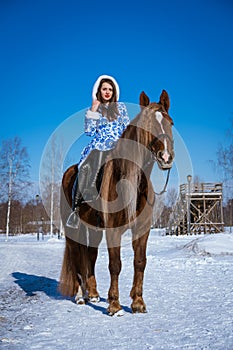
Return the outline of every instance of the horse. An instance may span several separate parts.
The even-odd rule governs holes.
[[[108,306],[107,311],[109,315],[121,314],[122,310],[120,303],[118,281],[121,268],[121,260],[120,255],[122,234],[130,228],[132,235],[132,245],[134,252],[134,275],[132,288],[130,294],[132,300],[131,309],[133,313],[143,313],[147,312],[145,303],[143,299],[143,281],[146,264],[146,253],[147,243],[152,223],[152,214],[155,195],[150,177],[154,164],[157,163],[160,169],[170,171],[174,158],[174,145],[172,131],[173,120],[168,113],[170,105],[170,100],[167,92],[163,89],[158,102],[151,102],[148,96],[142,91],[139,98],[140,106],[140,111],[126,128],[117,143],[116,147],[110,151],[102,168],[101,177],[101,183],[98,189],[98,195],[94,203],[82,201],[79,213],[81,223],[77,230],[66,226],[66,221],[72,207],[72,187],[78,172],[77,165],[70,166],[64,173],[61,188],[61,215],[65,231],[66,241],[59,286],[61,293],[67,296],[74,297],[77,304],[100,301],[95,274],[95,266],[98,253],[98,248],[105,230],[109,259],[110,285],[108,293]]]

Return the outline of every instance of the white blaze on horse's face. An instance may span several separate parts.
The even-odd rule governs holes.
[[[165,162],[166,163],[168,162],[169,158],[168,146],[166,138],[164,138],[164,151],[163,151],[161,156],[162,158]],[[161,130],[161,135],[165,134],[165,131],[162,124],[163,116],[161,112],[157,111],[155,113],[156,119],[158,122],[160,126]]]

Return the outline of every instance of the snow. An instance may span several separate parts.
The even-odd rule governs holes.
[[[96,349],[168,349],[211,349],[233,349],[233,235],[230,231],[220,234],[193,236],[164,236],[162,231],[152,230],[148,243],[147,258],[144,285],[144,299],[147,305],[147,314],[132,314],[130,308],[131,301],[129,294],[131,288],[133,272],[133,255],[129,235],[126,235],[125,243],[122,248],[122,269],[120,277],[120,299],[124,312],[124,317],[109,317],[106,312],[109,283],[108,258],[106,247],[100,247],[96,270],[97,281],[101,299],[98,304],[76,305],[73,299],[62,297],[57,290],[64,249],[64,240],[46,237],[38,242],[35,235],[23,235],[12,237],[6,242],[4,236],[0,237],[1,270],[0,275],[0,344],[2,349],[21,350],[43,349],[47,350]]]

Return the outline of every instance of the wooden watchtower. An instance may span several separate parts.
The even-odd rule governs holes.
[[[169,221],[168,234],[175,234],[177,235],[184,234],[217,233],[222,232],[224,227],[223,219],[222,196],[222,183],[189,183],[180,185],[180,192],[179,199],[173,209]]]

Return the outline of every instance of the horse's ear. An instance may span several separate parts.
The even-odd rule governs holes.
[[[143,90],[140,95],[140,106],[144,106],[145,107],[149,105],[150,101],[148,97]]]
[[[166,111],[167,112],[168,112],[170,105],[170,100],[168,94],[165,90],[163,90],[160,96],[160,102],[164,107]]]

